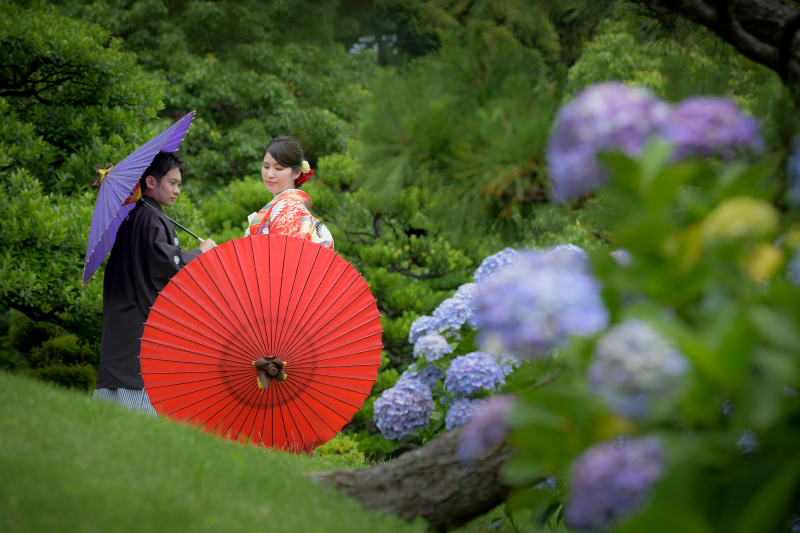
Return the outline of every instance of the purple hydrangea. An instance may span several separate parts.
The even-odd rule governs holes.
[[[760,442],[756,435],[750,428],[743,430],[738,441],[737,440],[736,446],[741,450],[742,454],[752,454],[758,451],[760,446]]]
[[[479,410],[486,405],[485,400],[479,399],[460,398],[451,404],[446,414],[445,421],[445,425],[447,430],[466,424],[475,414]]]
[[[437,320],[430,316],[420,316],[411,326],[409,334],[409,342],[414,345],[420,337],[428,335],[437,334],[442,331]]]
[[[406,379],[387,390],[374,402],[374,421],[386,440],[403,439],[412,435],[416,429],[427,426],[434,406],[430,388],[419,381],[412,379]]]
[[[430,389],[434,388],[439,380],[444,378],[445,373],[438,367],[433,365],[429,365],[419,372],[409,372],[408,370],[404,371],[399,380],[398,379],[398,384],[406,380],[415,380],[423,384]]]
[[[694,97],[685,100],[675,106],[669,122],[663,132],[665,138],[677,146],[673,155],[675,160],[696,156],[706,157],[718,156],[731,160],[738,151],[745,150],[761,151],[764,147],[764,141],[760,134],[758,124],[754,118],[744,115],[733,101],[727,98],[703,97]]]
[[[444,331],[445,329],[458,330],[468,321],[472,321],[474,312],[472,302],[460,298],[453,297],[443,300],[434,312],[433,316],[439,325],[440,331]]]
[[[452,349],[444,337],[436,334],[420,337],[415,344],[413,350],[413,355],[417,358],[424,357],[429,361],[434,361],[439,359],[446,354],[452,353]]]
[[[645,89],[628,87],[617,82],[597,83],[579,93],[573,101],[561,107],[555,118],[555,126],[546,149],[546,155],[553,192],[554,200],[559,202],[588,193],[604,183],[608,177],[607,171],[597,159],[599,152],[618,151],[632,157],[640,153],[649,135],[660,132],[667,123],[671,113],[670,106]]]
[[[588,378],[594,390],[612,411],[631,417],[646,417],[655,403],[671,403],[683,388],[683,377],[688,369],[688,363],[684,356],[669,345],[648,323],[635,319],[629,319],[621,324],[614,326],[596,345],[593,360],[588,370]]]
[[[503,372],[504,376],[509,376],[517,368],[522,365],[522,359],[518,355],[511,352],[503,352],[500,357],[499,364]]]
[[[526,356],[542,355],[552,348],[565,342],[569,335],[590,335],[605,328],[609,318],[600,294],[600,287],[588,271],[588,263],[574,254],[549,254],[537,251],[528,251],[521,254],[515,268],[502,273],[490,281],[479,285],[476,300],[475,322],[484,332],[484,346],[495,354],[507,350]]]
[[[633,514],[645,503],[652,487],[662,476],[664,471],[664,461],[661,446],[655,440],[644,438],[636,440],[615,441],[598,444],[590,448],[577,458],[573,464],[570,484],[572,495],[565,508],[565,520],[569,528],[578,530],[601,531],[620,519]]]
[[[491,355],[481,352],[473,352],[469,354],[457,357],[452,361],[446,373],[445,382],[446,389],[468,395],[485,389],[490,390],[500,389],[505,383],[505,377],[499,364]]]
[[[499,443],[505,439],[510,429],[507,420],[507,414],[513,405],[514,400],[512,395],[498,395],[490,398],[482,408],[478,410],[469,422],[464,427],[457,450],[457,455],[462,462],[467,463],[480,457],[491,447]]]
[[[477,283],[485,281],[491,278],[498,272],[508,265],[515,263],[518,257],[518,252],[510,247],[485,258],[476,270],[474,274],[474,278]]]

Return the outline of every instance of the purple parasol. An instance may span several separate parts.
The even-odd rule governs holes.
[[[160,151],[174,151],[178,149],[197,111],[193,111],[188,114],[125,158],[117,165],[110,165],[105,168],[97,168],[99,177],[93,186],[98,185],[99,189],[91,223],[83,276],[84,285],[105,260],[115,241],[118,229],[141,196],[139,184],[141,176]]]

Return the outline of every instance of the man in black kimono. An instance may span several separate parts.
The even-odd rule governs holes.
[[[185,163],[173,152],[160,152],[143,175],[140,183],[142,197],[120,226],[105,271],[103,301],[103,321],[98,378],[93,398],[118,403],[157,416],[144,388],[139,357],[144,325],[159,293],[179,270],[194,258],[216,245],[211,239],[201,242],[199,250],[182,250],[173,225],[162,212],[163,206],[172,206],[176,201],[181,183],[181,171],[185,169]]]

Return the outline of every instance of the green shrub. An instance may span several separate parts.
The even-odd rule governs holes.
[[[81,390],[92,390],[95,385],[97,377],[97,370],[93,367],[89,365],[75,365],[54,364],[44,367],[26,371],[25,374],[38,379],[55,383],[61,386]]]
[[[99,353],[87,344],[81,343],[77,336],[72,334],[52,338],[45,341],[38,347],[31,350],[27,356],[27,358],[33,368],[41,368],[55,364],[72,365],[89,365],[96,368],[99,363]]]
[[[315,457],[322,459],[338,456],[346,460],[351,468],[365,465],[365,458],[364,453],[359,450],[358,443],[351,437],[343,434],[339,434],[325,444],[317,448],[315,452]]]
[[[58,334],[59,330],[56,325],[46,322],[37,322],[30,319],[22,313],[16,312],[11,312],[9,317],[8,340],[11,348],[23,354],[27,354],[32,350],[41,346],[45,341]]]

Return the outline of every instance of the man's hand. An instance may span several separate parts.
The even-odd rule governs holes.
[[[216,246],[216,244],[212,239],[208,239],[204,241],[199,245],[199,249],[204,253],[208,251]]]

